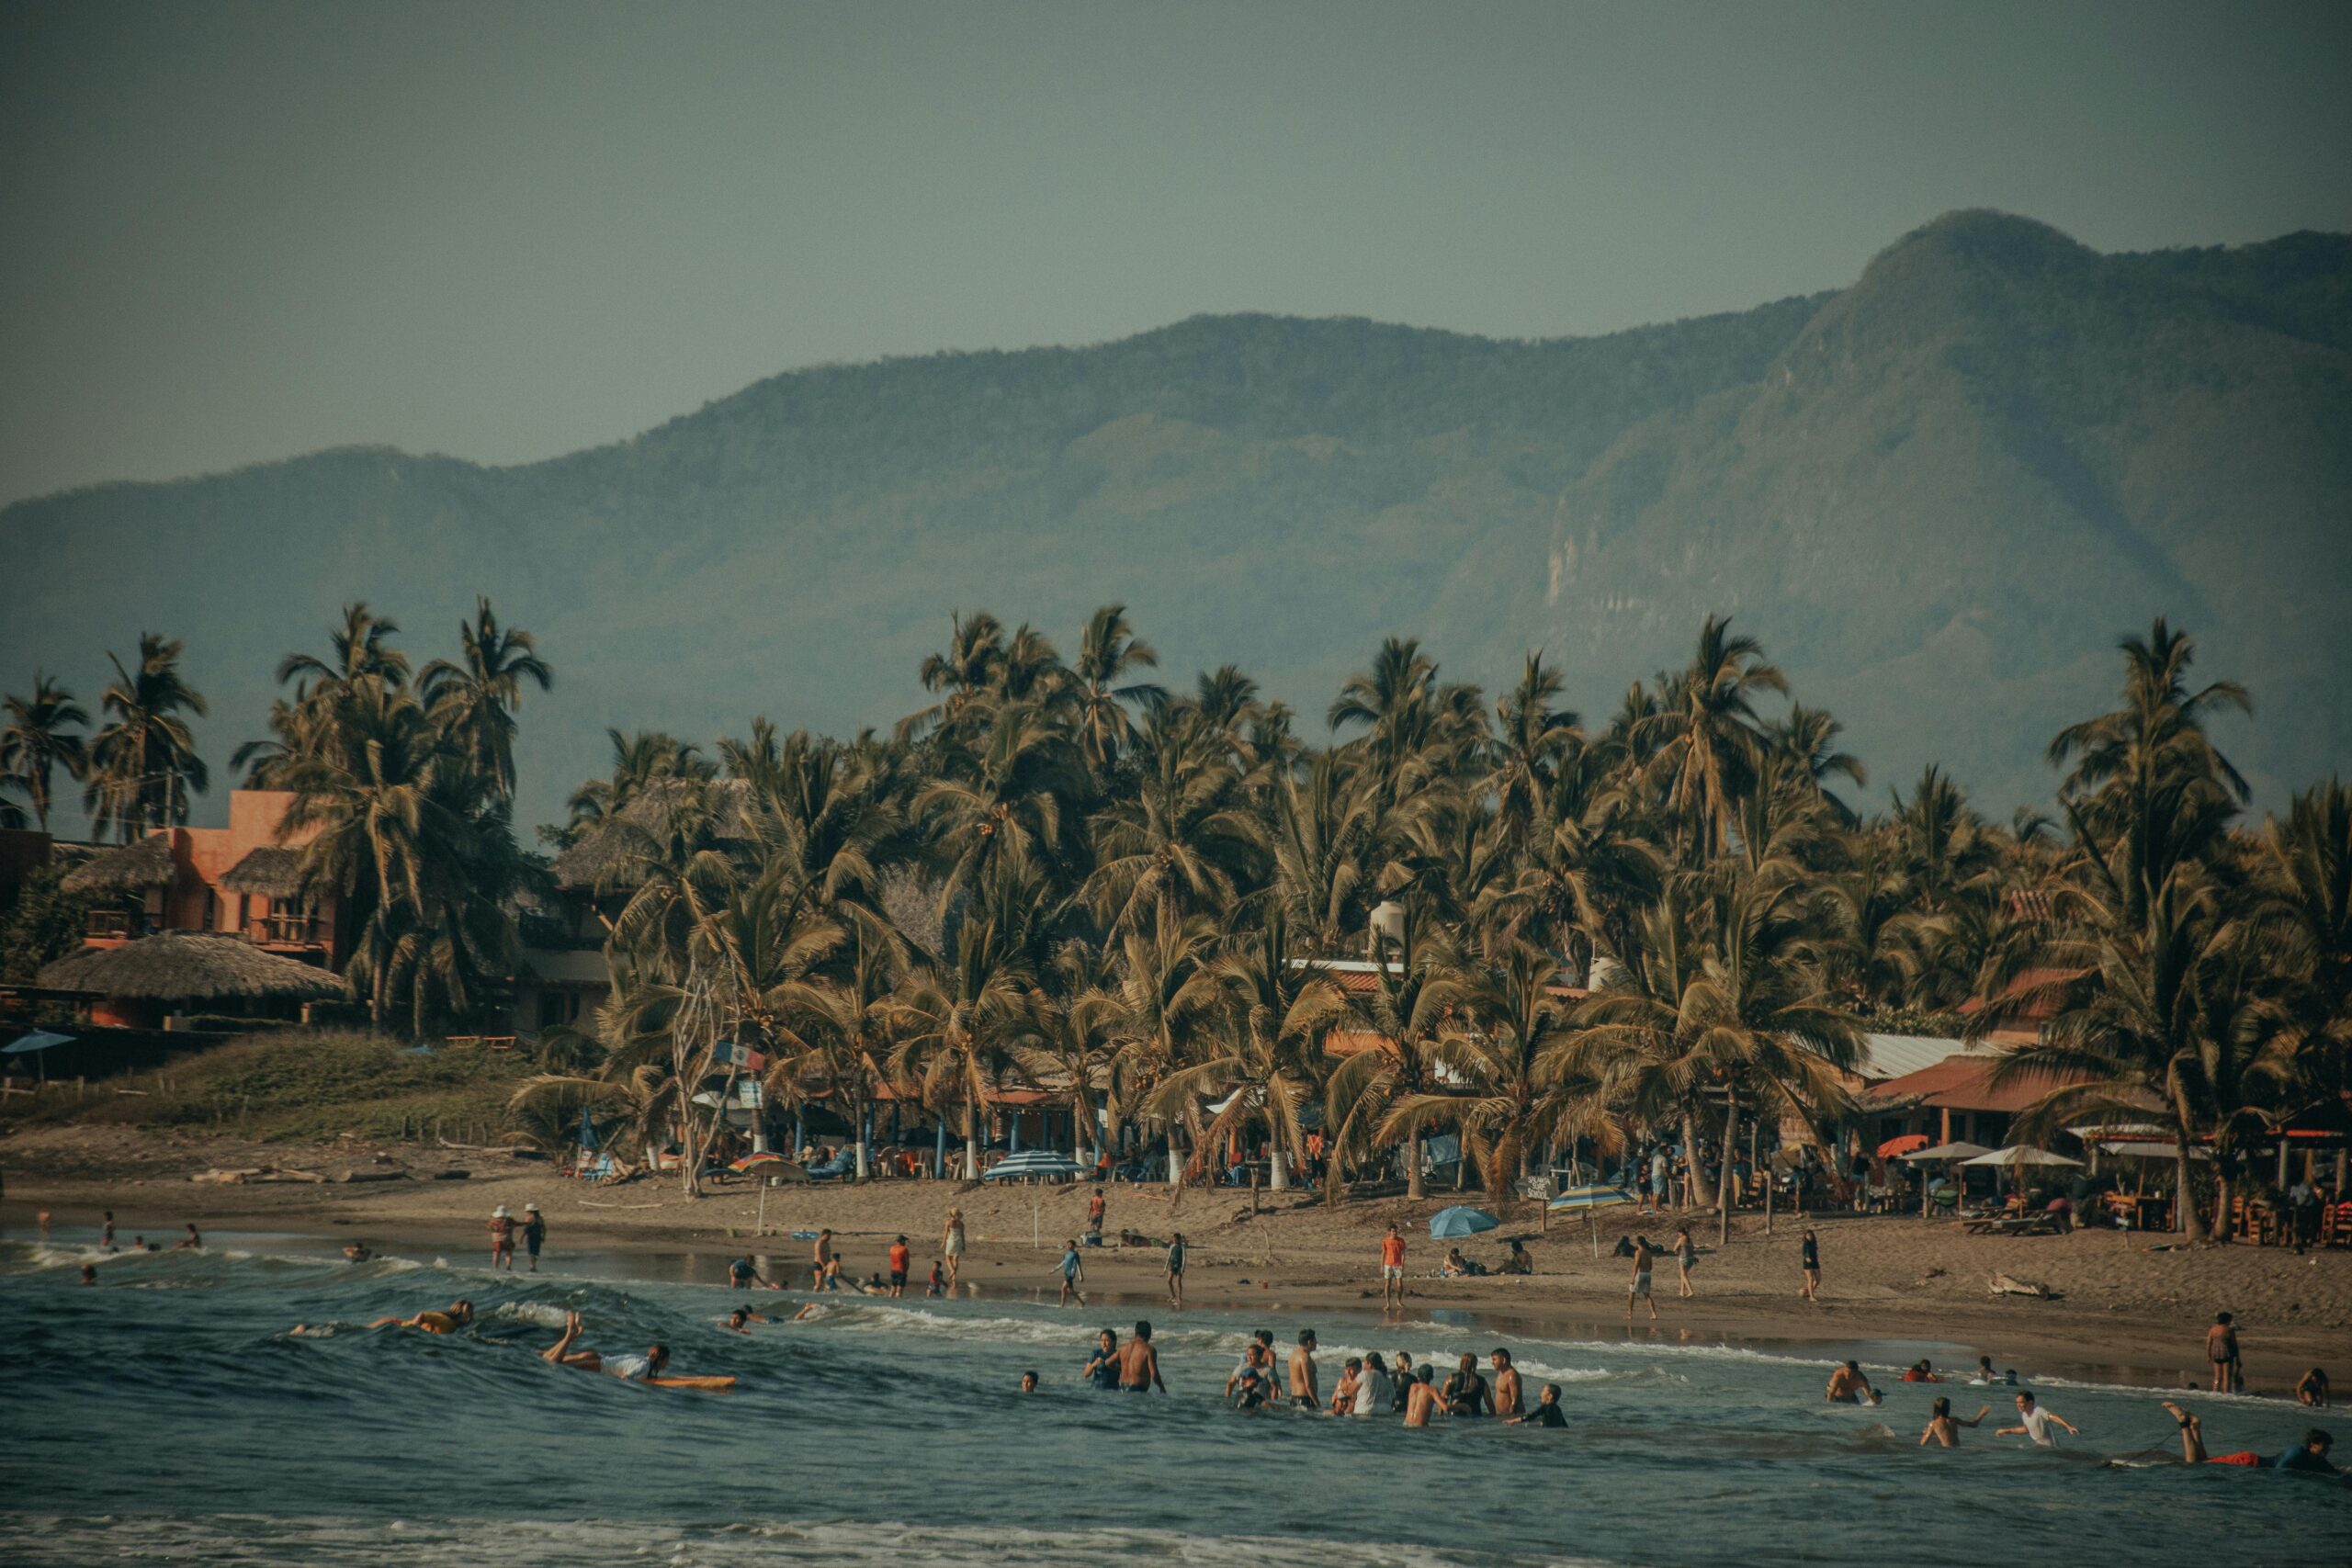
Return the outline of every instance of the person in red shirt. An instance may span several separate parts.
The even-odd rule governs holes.
[[[1093,1190],[1089,1201],[1087,1213],[1088,1220],[1087,1229],[1090,1243],[1100,1246],[1106,1211],[1106,1201],[1102,1190],[1098,1186]]]
[[[1382,1243],[1382,1269],[1384,1306],[1393,1298],[1400,1306],[1405,1293],[1404,1280],[1405,1242],[1396,1224],[1391,1222]]]
[[[888,1294],[891,1297],[903,1297],[907,1280],[910,1266],[910,1254],[907,1237],[899,1234],[888,1249],[888,1256],[889,1269]]]

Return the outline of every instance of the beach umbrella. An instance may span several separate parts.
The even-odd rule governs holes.
[[[757,1215],[755,1219],[755,1231],[764,1235],[764,1201],[770,1176],[806,1178],[800,1167],[776,1154],[767,1151],[756,1151],[729,1163],[728,1168],[738,1173],[754,1176],[759,1179]]]
[[[1599,1257],[1598,1245],[1597,1213],[1600,1209],[1637,1202],[1634,1194],[1614,1185],[1598,1184],[1569,1188],[1554,1196],[1545,1206],[1545,1213],[1585,1212],[1588,1217],[1590,1243],[1595,1257]]]
[[[2028,1145],[2018,1145],[1980,1155],[1962,1162],[1974,1167],[1996,1167],[2014,1169],[2030,1167],[2079,1168],[2084,1162]]]
[[[1430,1220],[1430,1234],[1435,1239],[1450,1239],[1464,1237],[1498,1227],[1500,1222],[1495,1215],[1476,1208],[1455,1205],[1442,1210]]]
[[[1882,1160],[1904,1156],[1916,1150],[1928,1146],[1930,1141],[1926,1134],[1911,1134],[1893,1138],[1878,1145],[1875,1156]]]
[[[990,1181],[1019,1179],[1045,1179],[1067,1180],[1086,1175],[1087,1168],[1057,1149],[1033,1149],[1007,1156],[983,1174],[982,1179]]]
[[[20,1037],[5,1048],[5,1054],[13,1055],[40,1053],[56,1046],[73,1043],[74,1038],[44,1031],[35,1030]],[[37,1067],[40,1077],[45,1083],[45,1059],[36,1055]]]
[[[1907,1161],[1926,1162],[1966,1162],[1994,1152],[1964,1140],[1949,1143],[1915,1150],[1900,1156]]]

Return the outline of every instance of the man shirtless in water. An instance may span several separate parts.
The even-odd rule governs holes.
[[[1167,1391],[1161,1379],[1156,1351],[1150,1344],[1152,1329],[1148,1321],[1138,1321],[1128,1342],[1118,1349],[1120,1371],[1119,1387],[1125,1392],[1148,1392],[1155,1388],[1164,1394]]]
[[[1430,1423],[1431,1416],[1442,1408],[1442,1403],[1433,1383],[1433,1369],[1424,1364],[1408,1392],[1404,1426],[1408,1427],[1426,1427]]]
[[[1492,1353],[1490,1363],[1495,1372],[1492,1399],[1494,1414],[1499,1416],[1517,1417],[1523,1414],[1520,1377],[1510,1351],[1498,1347]]]
[[[1302,1330],[1298,1337],[1297,1346],[1290,1355],[1287,1367],[1290,1395],[1295,1404],[1309,1410],[1319,1408],[1317,1371],[1314,1356],[1318,1341],[1313,1330]]]

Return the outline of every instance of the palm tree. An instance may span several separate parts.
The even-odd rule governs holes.
[[[1114,801],[1092,823],[1097,866],[1086,888],[1102,915],[1105,931],[1114,938],[1145,919],[1220,910],[1231,902],[1242,882],[1254,877],[1261,855],[1259,830],[1247,808],[1239,776],[1217,755],[1173,725],[1163,711],[1149,716],[1137,753],[1138,770],[1131,792]]]
[[[1370,801],[1339,756],[1327,750],[1312,758],[1303,777],[1282,776],[1271,788],[1272,842],[1276,896],[1282,900],[1290,921],[1315,951],[1327,956],[1338,953],[1347,933],[1362,928],[1374,850],[1375,818]]]
[[[854,1138],[856,1178],[862,1181],[869,1176],[871,1106],[895,1046],[893,1025],[900,1011],[899,955],[880,934],[860,926],[851,937],[851,955],[846,974],[790,981],[784,989],[773,1037],[789,1052],[770,1069],[769,1085],[797,1096],[812,1076],[848,1111]]]
[[[458,750],[488,782],[494,799],[511,799],[514,782],[513,742],[516,728],[514,716],[526,680],[545,691],[552,685],[552,669],[537,656],[536,641],[526,630],[502,627],[487,598],[478,598],[474,618],[459,625],[460,660],[435,660],[426,665],[420,677],[421,696],[435,723],[452,738]]]
[[[1203,1017],[1199,1039],[1204,1054],[1166,1077],[1146,1106],[1149,1112],[1174,1121],[1204,1097],[1222,1100],[1201,1137],[1201,1147],[1212,1150],[1254,1128],[1262,1131],[1272,1153],[1272,1187],[1286,1190],[1289,1169],[1301,1162],[1306,1146],[1299,1111],[1318,1088],[1322,1036],[1346,1015],[1346,1003],[1337,987],[1311,961],[1294,948],[1288,923],[1278,905],[1267,905],[1251,927],[1237,934],[1235,949],[1210,964],[1204,978],[1220,994]]]
[[[1013,702],[999,705],[970,754],[951,775],[933,779],[914,800],[915,813],[928,819],[949,893],[981,886],[1003,865],[1057,872],[1063,849],[1065,806],[1083,794],[1083,764],[1061,727],[1036,703]]]
[[[0,780],[12,784],[28,797],[39,830],[47,832],[54,772],[62,767],[70,778],[82,779],[86,768],[84,737],[65,732],[70,728],[88,727],[88,715],[62,685],[38,671],[30,698],[10,694],[5,701],[8,725],[0,730]]]
[[[1159,1086],[1193,1058],[1194,1044],[1222,994],[1216,977],[1208,972],[1217,939],[1216,927],[1204,916],[1177,919],[1164,912],[1149,926],[1128,930],[1121,942],[1115,992],[1119,1007],[1110,1022],[1115,1048],[1110,1064],[1114,1126],[1153,1103]],[[1170,1181],[1180,1185],[1186,1172],[1181,1134],[1198,1125],[1192,1102],[1166,1105],[1159,1113],[1168,1131]]]
[[[101,708],[110,720],[90,742],[85,796],[96,837],[112,833],[126,843],[156,827],[185,822],[190,793],[202,793],[209,785],[209,772],[198,754],[183,714],[204,715],[208,709],[200,694],[186,683],[178,669],[184,645],[155,634],[141,633],[135,672],[110,652],[117,677],[101,696]]]
[[[2294,797],[2286,818],[2266,822],[2258,868],[2259,902],[2253,914],[2251,939],[2265,943],[2268,967],[2292,981],[2285,1008],[2286,1025],[2295,1037],[2293,1057],[2299,1066],[2306,1100],[2324,1104],[2352,1086],[2352,790],[2334,776]]]
[[[967,1179],[978,1173],[980,1128],[1015,1049],[1034,1044],[1040,1032],[1039,995],[1030,946],[1037,888],[1005,867],[995,871],[959,924],[953,951],[937,968],[912,978],[890,1017],[896,1042],[888,1065],[893,1080],[936,1114],[958,1111],[964,1127]]]
[[[1164,705],[1168,694],[1163,687],[1130,679],[1136,671],[1158,666],[1156,650],[1135,635],[1124,604],[1102,605],[1092,614],[1083,630],[1079,656],[1071,672],[1076,683],[1076,722],[1080,747],[1098,784],[1125,750],[1134,734],[1127,710],[1130,705],[1156,708]]]
[[[1375,931],[1372,943],[1377,985],[1364,1010],[1373,1038],[1340,1062],[1329,1078],[1326,1118],[1331,1129],[1329,1201],[1337,1202],[1340,1165],[1347,1153],[1394,1146],[1380,1131],[1393,1109],[1435,1089],[1449,1052],[1448,1037],[1461,1022],[1455,1010],[1470,993],[1454,953],[1436,930],[1424,898],[1407,899],[1396,932]],[[1417,1201],[1424,1195],[1420,1129],[1408,1122],[1397,1129],[1408,1153],[1408,1197]]]
[[[1837,749],[1844,726],[1827,713],[1793,702],[1786,717],[1769,730],[1773,747],[1795,764],[1811,792],[1829,807],[1840,825],[1851,829],[1860,819],[1843,799],[1828,791],[1827,781],[1833,776],[1841,776],[1858,787],[1867,785],[1868,773],[1862,761],[1851,753]]]
[[[1707,616],[1692,660],[1681,672],[1659,678],[1665,695],[1658,711],[1640,725],[1640,739],[1656,748],[1649,765],[1662,789],[1665,805],[1679,821],[1686,864],[1702,864],[1720,852],[1731,824],[1736,800],[1747,789],[1761,747],[1755,700],[1762,693],[1786,694],[1789,685],[1782,671],[1767,661],[1756,638],[1730,634],[1728,618]]]
[[[1487,787],[1495,794],[1497,814],[1513,845],[1523,845],[1541,816],[1564,759],[1581,740],[1577,714],[1552,706],[1566,686],[1558,671],[1543,662],[1540,651],[1527,654],[1518,684],[1497,705],[1498,730]]]

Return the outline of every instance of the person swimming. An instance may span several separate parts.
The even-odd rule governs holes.
[[[1905,1370],[1900,1381],[1907,1382],[1941,1382],[1945,1380],[1934,1371],[1929,1359],[1923,1358]]]
[[[726,1326],[738,1333],[748,1333],[747,1325],[753,1322],[766,1324],[773,1320],[746,1307],[737,1307],[731,1311],[726,1322]]]
[[[1547,1428],[1564,1428],[1566,1424],[1559,1404],[1561,1393],[1559,1384],[1547,1382],[1542,1386],[1537,1405],[1533,1411],[1522,1416],[1514,1416],[1506,1420],[1506,1425],[1530,1424]]]
[[[550,1364],[579,1370],[605,1372],[627,1381],[645,1382],[660,1377],[670,1360],[667,1346],[655,1342],[644,1352],[606,1357],[594,1350],[576,1348],[583,1325],[582,1314],[575,1310],[568,1312],[562,1336],[540,1358]]]
[[[1881,1397],[1860,1370],[1856,1361],[1849,1359],[1833,1370],[1825,1390],[1826,1402],[1853,1404],[1870,1404],[1874,1405],[1880,1403]]]
[[[413,1328],[435,1335],[445,1335],[471,1325],[474,1320],[474,1310],[469,1299],[458,1299],[445,1311],[425,1310],[409,1318],[388,1316],[375,1320],[368,1325],[371,1329],[392,1327]],[[298,1325],[295,1333],[306,1332],[306,1325]]]

